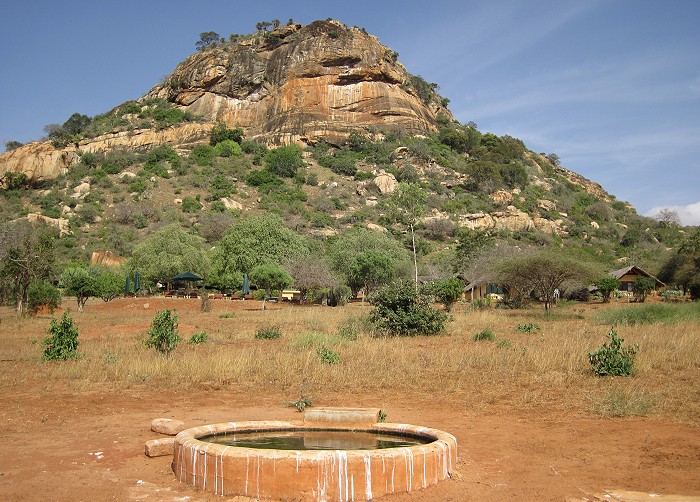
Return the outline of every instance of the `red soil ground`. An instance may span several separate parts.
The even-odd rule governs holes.
[[[686,496],[680,500],[700,500],[700,450],[700,432],[696,426],[662,422],[652,419],[610,419],[579,415],[544,414],[491,407],[486,411],[465,408],[461,402],[417,394],[407,389],[399,395],[358,393],[333,396],[333,401],[313,404],[337,406],[371,406],[382,401],[391,422],[404,422],[445,430],[458,437],[459,461],[454,477],[424,491],[384,497],[387,502],[422,501],[572,501],[599,500],[605,490],[624,490]],[[79,393],[55,385],[50,395],[43,391],[41,382],[30,382],[9,392],[0,388],[0,501],[69,501],[146,500],[152,501],[249,500],[241,497],[228,498],[202,493],[176,481],[170,469],[171,457],[148,458],[144,454],[144,442],[159,436],[149,430],[152,418],[162,417],[181,419],[189,426],[236,420],[298,420],[301,415],[284,404],[287,397],[272,387],[253,396],[227,389],[196,389],[177,391],[131,388],[116,392],[94,386]],[[0,361],[0,371],[7,371],[7,364]],[[114,308],[112,302],[98,308]],[[86,332],[80,336],[96,336]]]

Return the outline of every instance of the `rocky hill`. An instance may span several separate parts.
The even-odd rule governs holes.
[[[106,249],[128,257],[133,244],[169,222],[178,221],[214,244],[229,224],[242,215],[273,211],[282,215],[289,227],[309,236],[326,238],[358,225],[402,237],[401,227],[388,217],[386,203],[399,182],[418,183],[427,194],[427,213],[420,223],[425,267],[441,261],[440,255],[450,251],[459,227],[486,231],[505,242],[579,246],[606,262],[624,258],[643,264],[655,262],[678,236],[639,215],[628,204],[618,201],[598,184],[560,166],[555,157],[529,151],[519,139],[477,131],[476,124],[459,124],[446,108],[448,101],[436,93],[438,86],[408,72],[398,61],[398,54],[361,29],[332,21],[317,21],[305,26],[294,24],[211,43],[179,64],[171,74],[142,97],[93,118],[74,113],[63,125],[51,128],[48,141],[29,143],[0,155],[4,202],[0,209],[0,222],[26,215],[59,226],[71,259],[86,258],[96,249]],[[275,153],[299,160],[290,173],[271,168]]]
[[[132,102],[116,108],[105,115],[119,118],[110,129],[98,135],[76,137],[74,141],[57,149],[45,143],[24,146],[0,156],[0,172],[24,173],[32,180],[51,179],[65,172],[83,152],[103,153],[120,146],[142,151],[163,144],[186,148],[207,140],[212,125],[218,122],[245,129],[247,137],[272,145],[324,141],[335,144],[343,143],[351,131],[372,129],[399,132],[409,135],[426,134],[437,131],[437,114],[451,116],[432,85],[409,73],[397,60],[397,54],[363,30],[348,27],[336,21],[317,21],[305,26],[293,24],[241,40],[216,44],[187,58],[162,82],[137,102],[148,105],[162,101],[173,104],[181,112],[196,118],[197,124],[171,124],[164,130],[155,130],[138,117],[142,110]]]

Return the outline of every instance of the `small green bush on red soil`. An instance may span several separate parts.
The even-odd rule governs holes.
[[[77,348],[79,344],[78,337],[79,333],[73,324],[73,322],[66,310],[58,323],[55,319],[51,319],[51,324],[48,332],[51,336],[46,338],[43,342],[44,347],[43,360],[66,360],[78,358]]]
[[[167,356],[176,348],[181,339],[178,333],[178,316],[175,314],[171,314],[171,310],[167,309],[157,313],[148,332],[148,337],[144,344],[149,348],[154,348],[159,352]]]

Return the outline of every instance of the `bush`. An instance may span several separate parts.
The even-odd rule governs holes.
[[[216,146],[227,141],[232,141],[240,145],[244,137],[244,131],[240,128],[232,129],[228,129],[224,123],[217,123],[212,129],[210,133],[210,146]]]
[[[192,345],[204,343],[208,340],[208,336],[206,332],[207,331],[200,331],[200,332],[193,334],[190,338],[187,343]]]
[[[191,151],[190,156],[198,166],[211,166],[215,155],[214,147],[210,145],[202,144],[198,145]]]
[[[201,210],[203,206],[197,199],[190,197],[185,197],[182,201],[182,205],[181,207],[183,212],[188,213],[195,213]]]
[[[148,337],[145,341],[146,347],[155,349],[162,354],[168,356],[172,350],[174,350],[180,341],[181,338],[177,331],[178,325],[178,316],[175,314],[171,314],[171,310],[167,309],[157,313],[152,322],[151,327],[148,331]]]
[[[487,328],[475,334],[473,338],[474,341],[495,341],[496,338],[492,330]]]
[[[518,332],[530,334],[536,333],[537,331],[541,330],[541,327],[537,324],[529,322],[524,324],[519,324],[516,329]]]
[[[239,144],[232,140],[226,140],[216,144],[214,149],[217,156],[222,157],[234,157],[241,156],[243,152]]]
[[[329,364],[336,364],[340,362],[340,354],[332,350],[325,347],[320,347],[317,352],[322,362]]]
[[[413,283],[406,281],[399,281],[383,287],[370,298],[370,303],[375,307],[370,313],[370,321],[381,331],[388,335],[400,336],[433,335],[443,332],[449,315],[430,306],[425,296],[418,294]]]
[[[289,145],[291,146],[280,147],[270,151],[265,156],[265,168],[269,171],[281,177],[293,178],[299,168],[304,167],[301,150],[297,145]]]
[[[429,291],[437,302],[441,303],[448,312],[451,311],[452,307],[462,296],[464,285],[461,280],[454,278],[450,278],[432,282],[429,286]]]
[[[281,329],[277,326],[268,326],[258,329],[255,335],[255,339],[278,339],[282,337]]]
[[[589,361],[593,368],[594,373],[599,376],[630,376],[633,372],[634,360],[638,347],[628,345],[623,347],[624,339],[619,338],[615,329],[612,328],[607,336],[610,340],[610,345],[606,341],[599,350],[588,354]]]
[[[27,292],[28,300],[28,312],[33,315],[36,314],[41,307],[47,307],[52,315],[55,308],[59,306],[61,302],[61,296],[60,291],[47,281],[40,280],[32,283],[29,287]]]
[[[74,359],[78,357],[77,348],[79,344],[78,337],[78,330],[74,327],[72,319],[69,316],[68,311],[66,311],[59,322],[52,318],[48,334],[52,336],[46,338],[43,342],[44,347],[43,360],[63,360]]]

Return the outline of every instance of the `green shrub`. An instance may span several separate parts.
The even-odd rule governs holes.
[[[30,314],[36,314],[41,307],[47,307],[52,315],[55,308],[59,306],[61,302],[61,296],[60,291],[47,281],[39,280],[32,283],[27,290],[28,304],[28,310]]]
[[[211,166],[215,155],[214,147],[210,145],[205,144],[201,144],[196,146],[190,153],[190,158],[193,159],[196,164],[200,166]]]
[[[197,333],[194,333],[190,338],[187,343],[192,345],[204,343],[208,340],[208,336],[206,332],[204,330]]]
[[[329,364],[336,364],[340,362],[340,354],[332,350],[325,347],[320,347],[317,352],[322,362]]]
[[[44,339],[43,343],[44,347],[43,360],[63,360],[74,359],[78,357],[77,349],[79,344],[78,338],[79,334],[70,317],[68,311],[66,311],[59,322],[52,318],[48,334],[51,336]]]
[[[282,332],[278,326],[268,326],[266,327],[262,327],[258,329],[255,335],[255,339],[278,339],[282,337]]]
[[[370,298],[370,303],[375,307],[370,313],[370,321],[384,334],[394,336],[436,335],[443,332],[448,318],[447,314],[432,307],[428,302],[426,297],[416,292],[414,284],[407,281],[399,281],[383,287]]]
[[[608,335],[609,343],[605,342],[599,350],[588,354],[589,361],[593,368],[594,373],[599,376],[628,376],[633,373],[634,365],[634,360],[638,347],[628,345],[623,347],[624,339],[619,338],[615,329],[612,327]]]
[[[503,349],[511,348],[512,346],[511,342],[507,339],[499,339],[496,345],[498,349],[499,348],[505,348]]]
[[[232,140],[226,140],[216,144],[214,149],[217,156],[222,157],[234,157],[241,156],[243,152],[239,144]]]
[[[212,129],[210,133],[210,145],[215,146],[227,141],[232,141],[240,145],[244,137],[244,131],[240,128],[232,129],[228,129],[224,123],[217,123]]]
[[[188,213],[195,213],[201,210],[203,206],[199,201],[194,198],[190,197],[185,197],[182,201],[182,205],[181,207],[183,212]]]
[[[167,309],[157,313],[148,332],[148,336],[145,342],[146,347],[155,349],[162,354],[168,356],[172,350],[176,348],[181,339],[178,333],[178,316],[175,314],[171,314],[171,310]]]
[[[298,170],[304,166],[301,149],[296,145],[281,147],[269,151],[265,156],[265,168],[269,171],[281,177],[293,178]]]
[[[523,324],[519,324],[516,328],[517,331],[523,333],[532,334],[537,332],[541,330],[541,327],[537,324],[530,322]]]
[[[475,334],[473,338],[474,341],[495,341],[496,337],[491,329],[487,328]]]
[[[429,284],[429,291],[437,302],[441,303],[447,311],[451,311],[452,307],[462,296],[464,285],[460,279],[456,278],[451,278],[435,281]]]

